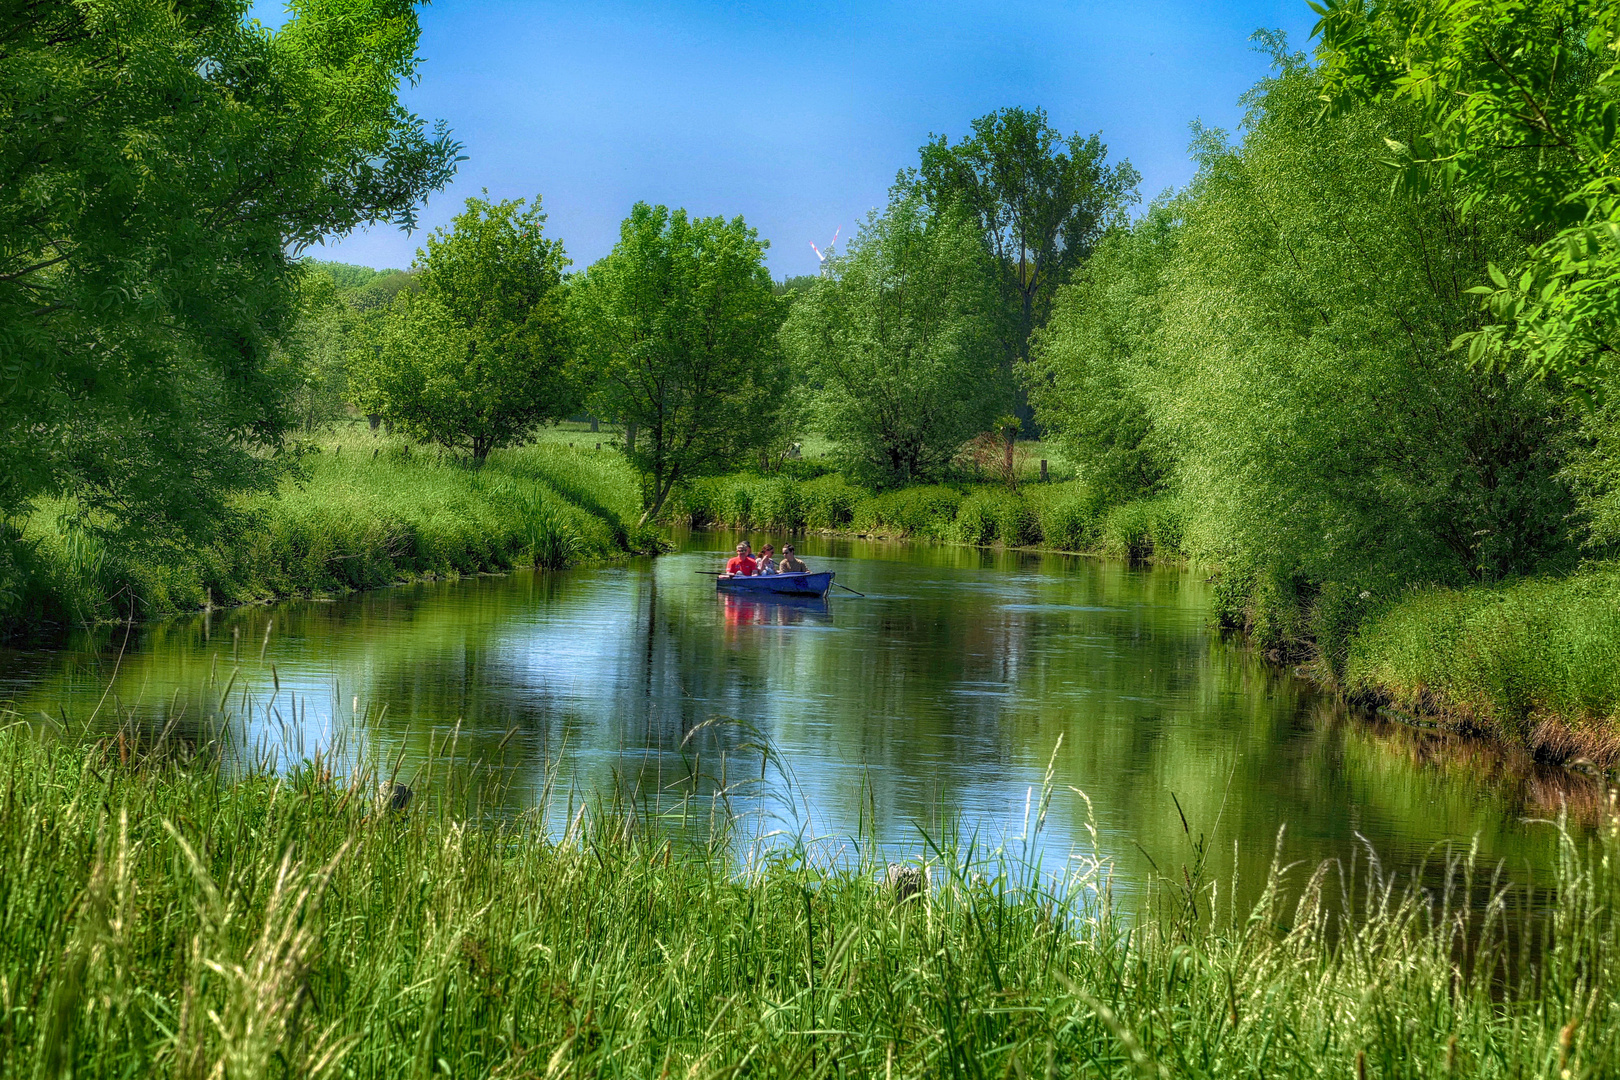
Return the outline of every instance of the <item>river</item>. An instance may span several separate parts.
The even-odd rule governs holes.
[[[0,697],[38,724],[106,726],[117,718],[232,723],[239,753],[274,754],[280,768],[322,750],[341,767],[359,757],[386,763],[419,790],[447,789],[451,771],[475,777],[483,810],[515,814],[538,806],[559,827],[582,804],[637,808],[689,829],[701,824],[723,776],[733,817],[827,852],[868,837],[893,858],[922,855],[942,834],[1060,866],[1076,851],[1112,860],[1123,891],[1139,886],[1151,865],[1179,868],[1204,836],[1215,873],[1252,897],[1284,828],[1282,857],[1303,865],[1375,851],[1385,866],[1437,874],[1444,847],[1477,843],[1482,859],[1539,879],[1552,858],[1549,826],[1531,821],[1602,800],[1601,786],[1495,747],[1350,713],[1308,682],[1265,663],[1210,628],[1210,587],[1196,574],[1053,554],[806,537],[799,553],[866,596],[837,592],[823,604],[774,604],[717,596],[710,578],[733,534],[680,534],[676,553],[620,565],[404,586],[339,599],[243,608],[72,638],[66,648],[0,651]],[[1051,800],[1042,829],[1031,829],[1050,770]]]

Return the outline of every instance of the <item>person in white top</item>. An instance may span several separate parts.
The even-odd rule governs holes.
[[[757,561],[757,574],[764,575],[774,575],[777,571],[774,559],[774,546],[766,542]]]

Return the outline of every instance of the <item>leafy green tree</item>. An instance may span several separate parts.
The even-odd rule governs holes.
[[[416,71],[417,20],[411,0],[293,0],[286,24],[272,32],[249,20],[247,2],[20,0],[0,8],[0,486],[0,520],[11,519],[40,494],[74,494],[93,525],[139,540],[203,536],[229,517],[230,492],[271,483],[292,415],[287,388],[294,375],[274,347],[299,307],[295,252],[366,223],[413,224],[416,204],[451,176],[458,148],[441,129],[431,133],[398,103],[397,85]]]
[[[1105,238],[1071,283],[1059,290],[1049,322],[1036,334],[1029,363],[1022,369],[1038,422],[1061,447],[1102,502],[1115,503],[1156,493],[1165,482],[1171,454],[1156,433],[1147,376],[1156,364],[1163,320],[1162,288],[1177,255],[1179,205],[1171,201],[1153,206],[1142,220]]]
[[[892,485],[939,477],[969,438],[985,429],[1004,409],[1009,387],[998,360],[994,316],[996,299],[985,253],[974,225],[958,208],[933,213],[916,194],[900,194],[882,214],[870,214],[846,254],[835,258],[832,272],[795,303],[783,330],[783,339],[815,395],[815,417],[820,431],[838,443],[844,467],[854,476]]]
[[[1442,192],[1390,194],[1385,141],[1408,133],[1415,118],[1407,110],[1374,104],[1321,120],[1321,79],[1277,44],[1281,72],[1252,91],[1241,146],[1205,132],[1172,267],[1161,290],[1157,360],[1143,369],[1157,424],[1174,453],[1194,550],[1227,566],[1236,598],[1275,640],[1291,635],[1284,618],[1311,611],[1312,595],[1387,597],[1411,582],[1467,583],[1534,571],[1569,556],[1571,502],[1558,445],[1570,422],[1554,395],[1527,374],[1476,370],[1449,343],[1479,324],[1479,310],[1467,288],[1488,263],[1514,260],[1523,243],[1513,213],[1484,201],[1464,215]]]
[[[656,518],[675,483],[738,465],[781,442],[779,418],[788,386],[777,337],[782,307],[763,259],[766,245],[741,218],[688,218],[686,211],[638,203],[621,226],[620,238],[610,254],[591,266],[574,287],[572,315],[581,356],[592,376],[592,411],[626,424],[624,450],[643,480],[644,511],[640,524]]]
[[[998,334],[1008,369],[1028,358],[1031,334],[1046,323],[1055,293],[1084,261],[1107,230],[1122,221],[1125,209],[1135,201],[1139,175],[1129,163],[1107,164],[1107,150],[1098,135],[1064,137],[1051,126],[1044,111],[1014,107],[988,114],[972,122],[972,134],[954,145],[943,135],[921,148],[919,169],[901,182],[916,186],[936,208],[958,202],[971,214],[996,265],[1002,304]]]
[[[1588,396],[1604,396],[1620,374],[1620,165],[1620,5],[1600,0],[1325,0],[1318,6],[1326,94],[1343,108],[1369,99],[1399,102],[1416,114],[1413,129],[1390,140],[1402,184],[1410,190],[1446,189],[1464,213],[1484,199],[1495,200],[1538,241],[1520,261],[1492,265],[1474,280],[1493,321],[1461,336],[1475,362],[1499,363],[1517,356],[1537,375],[1555,377]]]
[[[561,241],[545,239],[539,198],[526,208],[524,199],[491,202],[474,196],[450,225],[429,236],[415,263],[420,293],[400,293],[384,323],[375,357],[366,367],[357,401],[411,436],[452,449],[467,449],[480,464],[492,450],[520,442],[536,424],[566,417],[578,407],[581,398],[570,360],[564,269],[568,264]]]

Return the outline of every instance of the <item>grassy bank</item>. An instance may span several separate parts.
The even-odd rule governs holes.
[[[1534,579],[1504,586],[1413,591],[1365,620],[1350,645],[1343,681],[1347,690],[1415,714],[1477,729],[1527,746],[1553,761],[1584,757],[1601,766],[1620,766],[1620,566],[1609,562],[1565,578]]]
[[[376,806],[370,781],[349,788],[312,765],[294,777],[224,780],[196,747],[142,755],[126,741],[43,743],[20,724],[0,731],[0,847],[8,871],[0,885],[0,1076],[82,1076],[839,1076],[1371,1077],[1486,1076],[1597,1077],[1620,1071],[1620,839],[1611,820],[1595,841],[1566,844],[1556,917],[1529,926],[1516,915],[1525,898],[1504,890],[1481,909],[1461,902],[1486,890],[1463,861],[1443,897],[1328,865],[1309,878],[1280,874],[1256,909],[1228,911],[1225,891],[1178,867],[1136,920],[1111,908],[1104,868],[1084,859],[1061,881],[995,858],[965,866],[950,848],[932,855],[932,888],[901,902],[868,865],[830,865],[796,850],[740,864],[727,844],[670,846],[654,822],[598,808],[557,839],[526,818],[500,826],[457,819],[458,793],[427,786],[404,813]],[[1329,914],[1342,885],[1354,913]]]
[[[276,494],[244,502],[245,520],[202,549],[147,548],[123,551],[73,524],[64,504],[43,504],[24,522],[24,577],[0,614],[4,629],[81,624],[133,614],[142,618],[201,607],[369,588],[415,578],[505,571],[523,565],[559,566],[581,559],[618,556],[637,544],[627,533],[640,512],[635,479],[619,456],[584,439],[574,448],[557,435],[530,446],[494,452],[482,469],[387,435],[375,435],[363,424],[321,438],[302,478],[287,480]]]
[[[696,481],[684,486],[673,498],[667,517],[695,528],[714,527],[845,532],[865,536],[920,539],[980,545],[1033,546],[1138,559],[1179,556],[1181,531],[1177,507],[1168,499],[1142,500],[1110,507],[1081,482],[1025,483],[1012,490],[1002,484],[976,483],[916,486],[879,492],[853,484],[834,472],[806,479],[742,473]]]

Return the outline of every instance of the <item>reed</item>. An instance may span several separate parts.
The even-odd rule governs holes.
[[[974,545],[1033,546],[1138,560],[1182,557],[1181,515],[1175,500],[1162,497],[1109,506],[1081,482],[1026,483],[1013,490],[999,483],[930,484],[873,492],[834,474],[805,480],[741,473],[693,481],[681,487],[667,505],[666,519],[695,529],[714,526],[795,531],[805,529],[894,538],[923,539]]]
[[[805,842],[753,843],[734,786],[688,784],[688,796],[655,808],[545,785],[541,797],[565,811],[494,814],[432,754],[412,767],[417,797],[398,812],[372,794],[400,758],[371,764],[329,755],[277,773],[269,755],[201,737],[39,734],[15,721],[0,732],[0,918],[0,1076],[806,1076],[1399,1077],[1476,1076],[1601,1077],[1620,1069],[1620,836],[1612,817],[1588,840],[1564,832],[1553,911],[1531,922],[1531,901],[1460,854],[1447,858],[1444,888],[1425,893],[1356,854],[1308,872],[1286,870],[1283,845],[1259,903],[1233,911],[1228,887],[1205,878],[1200,841],[1133,912],[1118,909],[1096,843],[1062,868],[1029,865],[1014,840],[986,854],[968,843],[918,835],[915,858],[929,867],[922,894],[902,898],[859,837],[836,850]],[[1050,781],[1032,797],[1031,836],[1059,798]],[[705,815],[714,827],[696,833],[677,827]]]
[[[329,433],[306,462],[303,476],[286,481],[276,493],[244,503],[245,521],[201,548],[121,550],[103,543],[78,522],[68,501],[42,503],[28,520],[22,539],[27,558],[23,583],[11,603],[0,609],[0,632],[47,624],[82,625],[126,616],[148,617],[213,605],[375,588],[405,580],[507,571],[532,564],[555,569],[579,560],[617,557],[654,544],[652,537],[630,535],[641,508],[635,478],[617,453],[568,446],[556,439],[493,453],[480,469],[464,460],[357,426]]]

